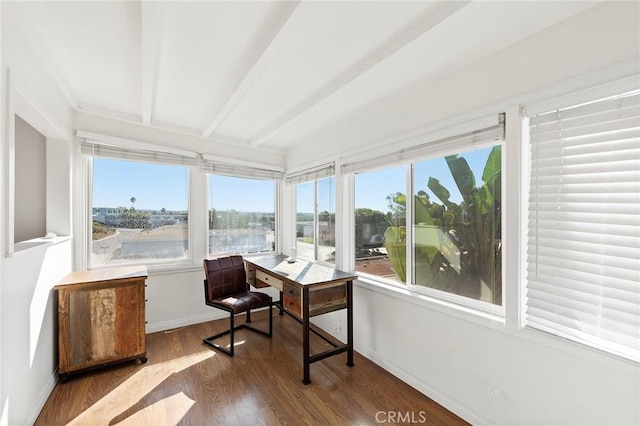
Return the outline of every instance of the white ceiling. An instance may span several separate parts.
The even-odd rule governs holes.
[[[107,2],[25,2],[15,6],[15,18],[28,27],[32,41],[37,44],[72,107],[85,112],[243,145],[282,149],[362,109],[373,102],[437,80],[530,35],[593,6],[594,2],[562,1],[475,1],[471,2],[397,1],[210,2],[111,1]]]

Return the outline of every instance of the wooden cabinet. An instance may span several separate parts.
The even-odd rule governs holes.
[[[146,362],[145,322],[145,281],[147,277],[146,267],[137,266],[74,272],[66,276],[55,288],[58,293],[59,373],[63,379],[72,373],[118,362],[135,359]]]

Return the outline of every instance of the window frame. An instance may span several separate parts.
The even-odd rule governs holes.
[[[338,234],[337,225],[337,203],[338,199],[337,190],[337,177],[333,174],[314,179],[297,182],[292,185],[293,199],[293,226],[292,231],[293,239],[292,243],[295,244],[290,248],[296,248],[297,253],[297,219],[298,213],[297,209],[298,193],[298,185],[313,183],[313,224],[314,236],[313,251],[314,255],[312,259],[307,259],[297,254],[297,257],[306,260],[320,263],[332,267],[337,267],[339,256],[338,246],[336,234]],[[318,195],[319,191],[318,182],[325,179],[333,179],[333,194],[334,216],[335,220],[334,227],[334,247],[335,255],[333,263],[324,260],[318,259],[318,238],[319,234],[318,209]]]
[[[234,176],[226,174],[217,174],[213,172],[206,172],[206,188],[207,192],[206,213],[207,220],[205,228],[207,232],[207,238],[205,238],[205,252],[207,257],[237,254],[250,257],[277,253],[280,245],[279,239],[280,241],[279,235],[281,235],[280,224],[281,224],[279,212],[279,189],[281,181],[280,179],[267,179],[251,178],[243,176]],[[210,180],[211,176],[216,176],[249,180],[258,180],[272,182],[274,192],[273,196],[274,210],[274,250],[251,253],[234,253],[218,254],[214,255],[210,254],[210,250],[208,234],[209,230],[208,221],[208,212],[212,206],[210,196],[211,195]]]
[[[411,232],[407,231],[407,262],[411,261],[411,267],[407,267],[407,286],[411,291],[476,310],[500,316],[504,316],[505,310],[505,304],[504,295],[506,291],[505,276],[503,272],[501,282],[502,292],[502,304],[498,305],[464,296],[415,284],[415,271],[414,267],[415,261],[414,245],[415,241],[414,216],[414,197],[407,197],[407,224],[411,224]],[[431,159],[443,158],[444,156],[458,154],[463,154],[470,151],[479,149],[490,148],[500,144],[504,152],[506,144],[504,139],[500,141],[492,141],[468,147],[466,150],[455,149],[445,153],[439,153],[434,156],[417,158],[409,164],[407,181],[407,193],[414,194],[414,171],[416,163]],[[505,180],[504,173],[501,182],[501,188],[503,196],[505,200],[509,197],[505,191]],[[505,171],[505,156],[501,155],[501,170]],[[501,235],[504,235],[505,222],[504,217],[501,221]],[[505,266],[505,259],[502,255],[501,267],[504,272]],[[504,243],[501,250],[504,252]],[[502,211],[500,215],[505,215]]]
[[[85,235],[83,262],[87,269],[93,270],[120,267],[143,265],[147,266],[148,270],[156,271],[188,269],[196,267],[196,245],[194,241],[194,235],[193,225],[195,222],[192,214],[193,188],[194,167],[186,165],[181,166],[186,168],[187,176],[187,212],[188,216],[187,227],[187,243],[188,251],[186,257],[178,260],[169,259],[149,260],[145,259],[119,264],[92,265],[92,223],[94,176],[94,157],[87,155],[85,164],[87,189],[86,191],[87,197],[85,202],[86,210],[84,215],[86,222],[84,225]],[[167,165],[166,163],[157,162],[150,164]],[[133,163],[143,163],[145,162],[132,160]],[[106,158],[110,160],[115,159]]]
[[[385,154],[371,157],[372,167],[360,169],[356,171],[348,170],[342,177],[353,195],[350,198],[349,213],[352,230],[348,244],[349,252],[354,252],[355,248],[355,175],[398,166],[406,166],[406,194],[413,194],[413,174],[414,164],[426,160],[493,146],[499,143],[502,147],[501,165],[503,174],[501,182],[503,201],[501,232],[503,236],[502,247],[502,304],[498,305],[414,284],[413,257],[414,232],[413,227],[413,197],[407,197],[406,208],[406,224],[412,228],[407,231],[406,257],[407,261],[407,283],[400,283],[363,272],[356,272],[363,282],[394,288],[400,291],[407,292],[414,297],[431,301],[478,314],[487,315],[492,319],[504,322],[506,318],[507,297],[511,291],[507,287],[507,252],[511,244],[505,237],[507,206],[515,200],[519,200],[519,190],[509,195],[506,190],[508,178],[506,179],[510,143],[507,134],[507,129],[515,125],[503,120],[504,130],[502,139],[462,145],[450,148],[440,146],[437,141],[455,137],[482,127],[479,123],[487,124],[487,117],[450,129],[428,140],[435,141],[432,155],[423,153],[405,161],[393,154]],[[420,137],[407,140],[408,145],[398,151],[400,157],[419,146],[416,142]],[[510,118],[521,132],[521,125],[519,109],[510,109],[509,114]],[[349,270],[355,271],[355,254],[351,253],[347,265]],[[349,169],[350,164],[346,162],[342,165]],[[519,120],[512,120],[516,112]],[[511,143],[521,143],[518,138]],[[495,121],[495,114],[491,118]]]

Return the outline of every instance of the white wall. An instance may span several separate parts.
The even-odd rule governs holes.
[[[147,333],[151,333],[222,318],[228,318],[228,314],[220,310],[205,305],[204,298],[204,271],[202,267],[198,267],[190,271],[176,272],[150,272],[146,290],[146,307]],[[275,301],[279,297],[276,291],[270,289],[260,290],[272,295]],[[202,338],[209,337],[203,335]]]
[[[72,150],[71,139],[48,138],[46,156],[47,156],[46,179],[46,232],[52,232],[59,236],[67,236],[72,235]]]
[[[520,273],[518,269],[521,241],[510,231],[511,247],[508,254],[514,261],[505,265],[507,321],[490,319],[390,287],[360,280],[354,288],[355,345],[357,350],[438,402],[475,424],[601,424],[640,425],[640,369],[636,364],[533,331],[520,329],[518,324]],[[402,146],[406,138],[490,114],[508,111],[507,126],[516,122],[520,104],[555,96],[638,72],[640,65],[640,4],[636,2],[618,3],[605,2],[567,21],[546,30],[436,82],[391,96],[310,137],[290,152],[287,168],[302,167],[311,157],[316,161],[330,160],[379,147]],[[507,182],[512,210],[506,212],[506,226],[517,234],[521,223],[518,214],[518,177],[516,172]],[[322,317],[322,325],[329,331],[344,338],[345,320],[344,313]],[[508,129],[507,152],[520,142],[518,135]],[[511,172],[519,168],[508,163]]]
[[[39,411],[46,401],[57,379],[55,373],[57,366],[57,295],[51,288],[72,270],[72,243],[68,238],[54,243],[40,245],[18,253],[11,257],[3,260],[2,298],[2,352],[3,402],[7,403],[7,418],[9,424],[23,424],[33,422]]]
[[[44,236],[46,232],[46,138],[16,114],[15,119],[15,193],[14,238],[16,242],[28,240]]]
[[[47,165],[47,169],[58,174],[58,179],[47,183],[47,190],[69,203],[71,171],[69,167],[70,149],[69,136],[71,131],[72,111],[65,97],[47,73],[47,67],[33,43],[12,14],[16,3],[1,2],[1,39],[2,101],[3,109],[0,127],[3,131],[0,152],[2,175],[0,210],[2,233],[0,248],[0,379],[0,425],[32,424],[56,382],[57,348],[56,298],[52,288],[64,275],[72,270],[72,241],[69,237],[56,239],[16,252],[10,257],[4,256],[9,250],[5,236],[9,227],[13,227],[13,223],[8,223],[8,187],[10,180],[6,174],[9,156],[9,139],[4,132],[15,112],[47,138],[47,161],[56,163]],[[51,222],[57,233],[69,235],[70,207],[67,203],[66,209],[51,211],[47,208],[47,223]],[[11,68],[11,110],[7,110],[6,100],[10,90],[4,90],[7,83],[6,67]],[[52,139],[61,139],[59,144],[51,144]],[[60,207],[53,203],[51,208]]]

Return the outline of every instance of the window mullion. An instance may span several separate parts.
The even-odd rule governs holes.
[[[314,260],[318,260],[318,240],[319,236],[318,205],[318,180],[314,180],[314,213],[313,217],[314,225]]]
[[[413,217],[414,207],[414,201],[413,168],[413,164],[406,165],[406,191],[407,195],[406,200],[405,223],[406,229],[406,282],[407,286],[414,285],[414,235]]]

